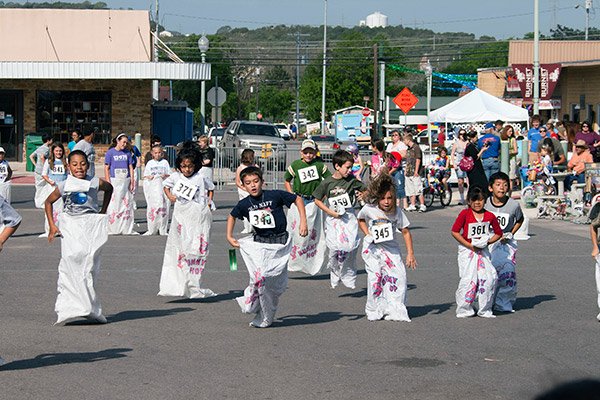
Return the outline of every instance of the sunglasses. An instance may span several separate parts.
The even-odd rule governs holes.
[[[541,129],[538,131],[543,132],[547,132],[547,130],[545,129]]]
[[[582,125],[583,128],[589,128],[589,125]]]

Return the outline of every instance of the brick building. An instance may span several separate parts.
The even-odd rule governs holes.
[[[68,142],[70,131],[76,129],[95,128],[98,133],[95,139],[100,150],[107,146],[113,136],[120,132],[134,133],[139,131],[146,141],[152,132],[151,122],[152,80],[210,80],[210,64],[153,62],[153,42],[148,11],[134,10],[65,10],[43,9],[0,9],[0,34],[3,39],[0,43],[0,145],[5,148],[9,159],[22,160],[25,138],[28,133],[52,133],[56,140]]]

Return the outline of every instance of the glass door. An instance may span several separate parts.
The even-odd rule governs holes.
[[[23,99],[22,91],[0,90],[0,146],[4,148],[7,160],[17,160],[21,159],[22,146],[23,139],[22,132],[23,120],[22,122]]]

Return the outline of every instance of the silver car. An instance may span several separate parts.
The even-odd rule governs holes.
[[[271,123],[252,121],[233,121],[227,128],[219,144],[219,148],[224,152],[225,158],[232,169],[238,165],[243,150],[248,148],[254,150],[257,162],[263,161],[277,163],[285,169],[286,157],[286,146],[284,141],[281,137],[277,128]]]

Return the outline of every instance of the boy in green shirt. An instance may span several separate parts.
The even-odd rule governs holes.
[[[331,175],[326,165],[321,161],[316,159],[317,152],[315,143],[312,139],[307,139],[302,142],[301,149],[301,158],[292,162],[287,169],[284,178],[286,191],[293,193],[303,198],[305,204],[314,201],[313,192],[319,185],[321,181]]]

